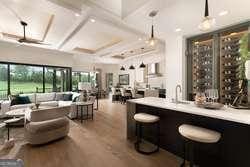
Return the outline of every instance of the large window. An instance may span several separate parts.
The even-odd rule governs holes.
[[[13,94],[26,93],[43,92],[43,68],[41,67],[30,66],[24,65],[10,65],[10,93]]]
[[[54,84],[53,85],[54,81],[54,69],[52,68],[45,68],[45,92],[53,92],[54,90],[53,86]]]
[[[73,91],[77,91],[78,89],[78,84],[80,81],[80,73],[78,72],[72,72],[72,89]]]
[[[89,72],[80,72],[80,81],[83,82],[89,82]]]
[[[93,77],[91,73],[87,72],[72,72],[72,89],[73,91],[77,91],[78,89],[78,83],[81,82],[88,82],[92,83],[92,79]]]
[[[5,64],[0,64],[0,99],[5,99],[7,98],[8,90],[8,66]]]
[[[33,65],[5,63],[0,63],[0,99],[6,99],[8,94],[31,93],[37,92],[41,93],[46,92],[54,92],[67,91],[71,90],[71,75],[70,77],[71,72],[71,68],[56,67],[52,67]]]

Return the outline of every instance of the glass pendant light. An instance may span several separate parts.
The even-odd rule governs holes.
[[[208,0],[206,0],[205,5],[205,16],[199,26],[199,29],[202,31],[207,31],[211,29],[215,24],[215,19],[210,17],[209,16],[209,11]]]
[[[145,42],[151,46],[155,46],[157,42],[157,40],[154,36],[154,30],[153,19],[156,15],[157,15],[158,11],[152,11],[151,13],[150,11],[149,17],[151,17],[152,19],[151,33],[151,37]]]

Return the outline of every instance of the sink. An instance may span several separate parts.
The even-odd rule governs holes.
[[[178,101],[177,104],[190,104],[190,102],[184,101]]]
[[[186,101],[182,101],[178,100],[177,103],[175,99],[172,99],[172,103],[179,104],[190,104],[190,102]]]

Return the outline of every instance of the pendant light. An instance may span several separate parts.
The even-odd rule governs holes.
[[[205,16],[199,26],[199,29],[202,31],[207,31],[211,29],[215,24],[215,19],[210,17],[209,16],[209,11],[208,0],[206,0],[205,5]]]
[[[135,68],[132,64],[129,68],[131,70],[135,70]]]
[[[151,37],[145,42],[151,46],[155,46],[157,42],[157,40],[154,36],[154,30],[153,19],[156,15],[157,15],[158,11],[152,11],[151,13],[150,11],[149,17],[151,17],[152,19],[151,33]]]
[[[120,70],[122,71],[126,71],[125,70],[124,66],[121,66]]]
[[[145,68],[146,66],[143,62],[143,60],[139,67],[140,68]],[[141,48],[141,54],[143,54],[143,52],[144,48]]]
[[[142,62],[140,66],[140,68],[145,68],[147,66]]]

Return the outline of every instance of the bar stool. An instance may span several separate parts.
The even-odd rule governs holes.
[[[144,113],[139,113],[134,115],[134,119],[136,122],[136,131],[137,141],[135,143],[135,148],[137,152],[148,155],[159,151],[159,138],[160,129],[159,122],[160,118],[157,116]],[[141,138],[142,140],[142,125],[153,125],[155,124],[157,128],[157,136],[156,145],[155,143],[156,148],[151,151],[144,151],[140,149],[140,144],[142,143]]]
[[[220,140],[221,136],[222,135],[218,132],[200,127],[195,126],[186,124],[182,124],[184,125],[179,126],[179,132],[184,139],[184,160],[182,164],[181,163],[181,167],[184,167],[185,165],[186,156],[186,145],[189,144],[187,149],[191,149],[189,150],[187,150],[188,152],[190,151],[190,156],[189,154],[190,160],[190,167],[193,167],[194,165],[194,151],[193,147],[195,143],[213,144],[218,142]]]

